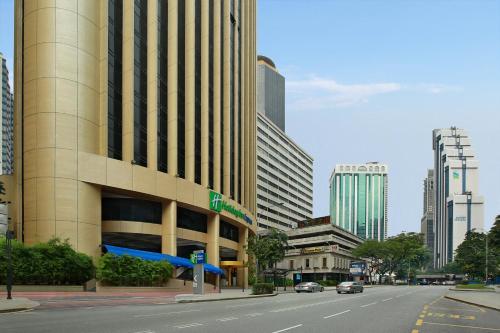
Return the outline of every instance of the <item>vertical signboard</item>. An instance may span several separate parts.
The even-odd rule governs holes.
[[[205,254],[203,250],[195,251],[191,256],[191,260],[194,264],[193,273],[193,294],[204,294],[204,272]]]

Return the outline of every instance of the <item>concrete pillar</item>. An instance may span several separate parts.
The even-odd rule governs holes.
[[[220,70],[221,54],[220,50],[221,40],[220,36],[221,32],[221,24],[220,26],[221,16],[220,14],[221,10],[221,1],[214,1],[213,5],[214,7],[214,15],[213,19],[214,29],[214,46],[213,50],[214,54],[213,58],[214,76],[213,88],[214,94],[213,104],[214,112],[214,157],[214,190],[218,192],[222,192],[221,185],[221,134],[221,90],[220,88],[222,79],[220,75]]]
[[[177,252],[177,246],[176,242],[177,238],[176,232],[177,228],[177,201],[172,201],[170,202],[166,202],[162,204],[162,253],[171,255],[176,256]]]
[[[168,0],[168,72],[167,84],[168,94],[168,161],[168,173],[173,176],[177,175],[178,171],[177,160],[177,154],[178,144],[177,135],[177,123],[178,119],[177,114],[177,106],[178,102],[177,94],[178,86],[177,82],[178,76],[178,22],[178,4],[177,0]]]
[[[206,248],[208,259],[208,263],[218,267],[220,263],[219,262],[220,257],[219,250],[219,234],[220,218],[219,214],[210,214],[208,217],[207,240],[207,244]]]
[[[224,27],[223,44],[224,42],[224,62],[222,65],[224,66],[223,85],[222,98],[224,102],[222,112],[222,117],[224,117],[224,128],[220,129],[224,132],[224,151],[222,152],[223,174],[224,181],[222,190],[225,195],[230,196],[230,156],[230,99],[230,43],[230,1],[224,1],[223,16],[222,20]]]
[[[184,0],[185,2],[186,25],[185,30],[186,34],[185,39],[185,179],[194,182],[195,166],[195,5],[194,0]]]
[[[157,170],[157,135],[157,120],[158,98],[157,94],[158,90],[158,1],[148,1],[148,12],[147,41],[148,46],[147,55],[147,77],[148,81],[147,86],[147,141],[147,167],[154,170]]]
[[[209,95],[208,97],[209,89],[209,25],[210,21],[209,14],[208,1],[200,1],[201,5],[201,75],[201,185],[205,187],[209,186]]]

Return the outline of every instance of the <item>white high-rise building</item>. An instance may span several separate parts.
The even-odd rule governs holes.
[[[387,237],[388,168],[387,165],[374,162],[363,164],[341,164],[336,166],[330,178],[330,213],[331,223],[340,227],[364,239],[373,239],[381,241]]]
[[[257,76],[257,158],[257,202],[258,224],[260,230],[272,228],[286,230],[296,227],[298,222],[312,218],[313,202],[313,158],[284,133],[285,118],[284,107],[284,77],[279,74],[272,60],[266,57],[259,56]]]
[[[465,130],[452,127],[444,129],[434,129],[433,134],[434,166],[434,233],[434,268],[440,268],[453,261],[455,249],[463,242],[466,232],[475,229],[481,229],[484,224],[484,198],[479,195],[478,188],[479,164],[472,149],[470,138]]]
[[[0,139],[1,154],[0,165],[0,174],[12,174],[13,170],[13,129],[14,125],[13,112],[13,95],[10,87],[9,78],[9,72],[6,64],[6,60],[1,52],[0,54],[1,73],[0,90],[1,119],[0,126],[1,132]]]

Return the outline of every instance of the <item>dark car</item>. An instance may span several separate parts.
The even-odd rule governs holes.
[[[358,282],[348,281],[339,284],[336,288],[338,294],[343,293],[354,293],[358,292],[362,293],[364,288],[362,284]]]

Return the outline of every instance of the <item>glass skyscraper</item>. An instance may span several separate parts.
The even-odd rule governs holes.
[[[330,211],[331,223],[351,232],[364,239],[373,239],[381,241],[385,239],[387,235],[387,213],[388,167],[386,165],[374,162],[365,164],[346,164],[336,165],[334,170],[330,179]]]

